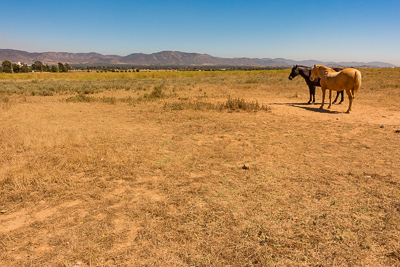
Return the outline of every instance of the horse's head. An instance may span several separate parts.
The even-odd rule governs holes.
[[[318,76],[319,78],[318,68],[317,64],[316,66],[315,64],[311,71],[310,78],[311,81],[314,81]]]
[[[296,65],[294,66],[293,66],[290,74],[288,78],[290,79],[288,80],[291,80],[298,75],[299,75],[299,70],[297,65]]]

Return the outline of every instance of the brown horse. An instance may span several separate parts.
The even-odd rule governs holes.
[[[324,105],[325,95],[326,89],[329,89],[329,103],[328,110],[331,106],[332,90],[339,91],[346,90],[349,100],[349,105],[348,109],[345,113],[350,113],[352,105],[353,99],[355,98],[355,94],[361,86],[361,72],[356,69],[352,68],[346,68],[339,72],[337,72],[332,69],[325,66],[319,65],[314,65],[311,71],[310,80],[312,81],[318,77],[322,80],[320,82],[323,95],[322,98],[322,103],[319,109],[322,109]]]

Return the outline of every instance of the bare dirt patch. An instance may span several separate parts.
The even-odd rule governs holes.
[[[363,84],[354,101],[352,114],[343,114],[347,109],[347,100],[341,105],[333,105],[331,110],[318,110],[319,105],[306,105],[308,94],[305,82],[299,79],[288,81],[289,71],[183,73],[155,74],[151,77],[130,77],[130,82],[98,79],[88,95],[94,99],[87,101],[65,101],[79,94],[54,91],[52,96],[10,93],[12,83],[7,81],[7,100],[0,104],[0,265],[13,266],[316,266],[395,266],[400,264],[400,172],[400,112],[399,69],[364,69]],[[211,108],[227,102],[228,97],[267,106],[269,110],[221,109]],[[19,86],[37,92],[41,81],[33,83],[21,81]],[[46,88],[63,88],[61,80],[45,81]],[[151,93],[159,85],[164,94],[157,96]],[[76,81],[81,86],[90,82]],[[317,93],[317,103],[322,95]],[[118,84],[124,88],[112,88]]]

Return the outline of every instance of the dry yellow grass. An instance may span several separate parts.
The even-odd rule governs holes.
[[[395,266],[400,264],[400,132],[400,110],[399,69],[362,69],[363,84],[354,101],[352,114],[343,114],[347,104],[333,106],[331,111],[320,111],[317,105],[306,105],[309,90],[302,79],[288,80],[289,71],[179,72],[73,74],[29,76],[0,75],[0,265],[5,266]],[[227,104],[228,96],[248,104],[259,104],[259,108],[215,108]],[[249,164],[249,169],[242,169],[243,164]],[[318,90],[317,103],[322,99]]]

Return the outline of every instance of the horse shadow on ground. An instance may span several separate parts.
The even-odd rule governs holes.
[[[321,109],[319,108],[320,104],[315,104],[317,103],[312,104],[304,103],[271,103],[268,105],[282,105],[291,106],[297,108],[303,109],[309,111],[320,113],[333,114],[340,114],[345,112],[343,112],[334,111],[324,108],[325,109]]]

